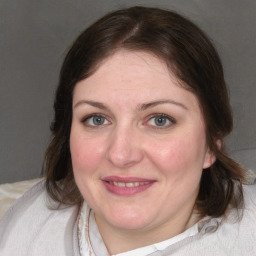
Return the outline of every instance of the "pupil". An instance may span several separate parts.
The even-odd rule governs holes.
[[[157,117],[159,118],[156,118],[155,123],[156,121],[156,125],[161,126],[165,125],[166,123],[166,118],[161,117]]]
[[[93,123],[96,125],[102,125],[104,122],[104,118],[100,117],[94,117],[93,119]]]

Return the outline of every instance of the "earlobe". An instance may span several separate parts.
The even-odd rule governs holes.
[[[206,154],[204,163],[203,168],[203,169],[207,169],[208,168],[216,161],[216,157],[214,153],[209,150],[208,151]]]
[[[206,169],[213,165],[216,160],[216,155],[208,148],[207,152],[206,153],[205,160],[204,162],[203,169]],[[222,142],[219,138],[217,141],[216,139],[216,145],[219,150],[220,150],[222,146]]]
[[[222,148],[222,140],[218,139],[217,141],[216,139],[216,145],[219,150]]]

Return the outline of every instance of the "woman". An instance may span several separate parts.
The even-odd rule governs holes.
[[[228,157],[223,148],[223,139],[232,129],[232,117],[220,59],[214,48],[203,32],[188,20],[173,12],[153,8],[133,7],[108,14],[91,26],[78,37],[65,58],[55,99],[55,118],[51,128],[53,137],[46,153],[45,162],[46,181],[39,184],[30,191],[10,209],[0,225],[0,255],[87,255],[125,255],[256,255],[256,240],[255,186],[241,185],[247,173],[241,166]]]

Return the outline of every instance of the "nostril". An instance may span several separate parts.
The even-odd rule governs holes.
[[[106,155],[106,159],[112,164],[118,167],[129,167],[141,161],[143,155],[141,151],[140,144],[138,144],[138,140],[136,140],[136,134],[133,133],[137,131],[133,131],[131,127],[127,127],[119,126],[118,128],[113,131],[112,135],[109,139],[109,147],[107,148]]]
[[[138,149],[134,149],[122,151],[120,150],[114,151],[113,149],[108,151],[106,156],[107,160],[113,164],[114,165],[120,167],[128,167],[133,165],[141,161],[142,157],[142,155],[139,151]]]

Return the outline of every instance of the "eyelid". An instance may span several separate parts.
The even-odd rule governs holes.
[[[162,113],[155,113],[153,114],[152,114],[147,118],[145,123],[148,123],[152,118],[163,117],[161,118],[166,118],[171,124],[163,126],[151,125],[148,126],[155,128],[156,129],[164,129],[168,128],[177,123],[176,119],[166,114]]]
[[[85,116],[81,119],[81,121],[85,126],[95,128],[99,128],[103,126],[104,126],[106,125],[102,125],[96,126],[98,125],[93,126],[93,125],[86,124],[86,121],[90,119],[90,118],[97,117],[101,117],[106,119],[108,123],[112,123],[108,120],[110,119],[105,115],[101,113],[91,113],[93,114],[89,114]]]
[[[156,129],[165,129],[169,128],[175,124],[177,123],[176,119],[169,115],[162,113],[152,113],[154,114],[150,114],[143,123],[143,125],[149,126]],[[110,118],[107,116],[101,113],[94,113],[84,116],[81,120],[81,124],[82,122],[85,126],[93,128],[100,128],[105,126],[111,124]],[[91,125],[85,122],[88,120],[94,117],[100,117],[105,118],[108,123],[109,124],[95,125]],[[170,123],[166,125],[160,126],[148,124],[150,120],[158,117],[167,119]]]
[[[92,117],[102,117],[106,118],[103,114],[99,113],[93,113],[91,114],[85,115],[81,120],[81,122],[84,122],[88,119]]]

